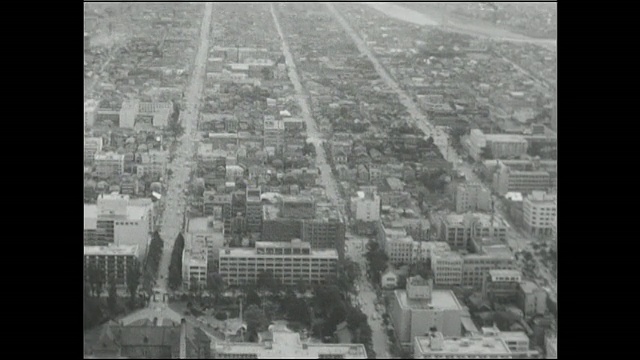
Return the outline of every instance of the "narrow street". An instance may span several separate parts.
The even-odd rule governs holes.
[[[167,166],[172,173],[168,181],[168,190],[162,200],[164,204],[160,234],[164,242],[163,254],[159,268],[159,276],[158,287],[164,291],[167,289],[168,269],[175,239],[182,230],[184,219],[184,212],[186,208],[185,190],[187,187],[191,172],[190,160],[193,156],[195,149],[193,133],[197,128],[197,123],[199,111],[200,96],[203,90],[205,74],[205,69],[209,46],[208,38],[210,30],[212,11],[212,3],[205,3],[205,9],[200,36],[201,40],[196,57],[195,65],[186,94],[186,101],[180,115],[180,120],[185,132],[179,139],[180,142],[172,162]]]

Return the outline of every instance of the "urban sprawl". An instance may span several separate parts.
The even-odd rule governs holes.
[[[557,358],[557,261],[556,50],[533,38],[556,35],[555,4],[521,9],[513,3],[397,4],[341,3],[85,3],[84,208],[84,354],[90,358]],[[482,22],[511,32],[514,37],[471,34]],[[432,15],[441,25],[421,25],[421,18]]]

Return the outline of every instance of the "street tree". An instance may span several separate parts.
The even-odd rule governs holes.
[[[128,290],[130,294],[132,304],[135,300],[135,296],[140,283],[140,279],[141,275],[139,266],[135,265],[132,268],[128,269],[126,280]]]
[[[224,280],[220,274],[216,273],[210,273],[207,279],[207,288],[210,293],[214,296],[214,300],[216,304],[218,303],[219,295],[225,292],[226,286]]]
[[[261,332],[266,330],[268,326],[268,320],[262,310],[256,305],[250,305],[244,313],[244,319],[247,324],[247,331],[250,338],[255,338],[258,332]]]
[[[111,277],[109,280],[109,287],[108,294],[107,303],[110,313],[112,317],[115,316],[117,309],[117,298],[118,298],[116,285],[115,278]]]

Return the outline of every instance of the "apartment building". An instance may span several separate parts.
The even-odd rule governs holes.
[[[153,227],[154,219],[153,204],[149,201],[131,201],[128,195],[113,194],[101,194],[97,200],[97,204],[84,204],[84,245],[94,245],[105,246],[110,244],[119,245],[138,245],[141,255],[145,256]]]
[[[484,280],[483,285],[483,295],[492,302],[497,303],[515,303],[522,279],[520,271],[516,270],[489,270],[487,275]]]
[[[457,186],[455,195],[456,207],[456,212],[460,213],[480,211],[492,211],[492,201],[491,192],[478,183],[464,183]]]
[[[356,220],[368,222],[372,222],[380,220],[381,200],[379,195],[372,191],[359,191],[357,197],[351,199],[351,210]]]
[[[84,265],[85,275],[88,279],[88,270],[89,266],[93,266],[101,271],[104,276],[102,280],[104,284],[108,284],[109,279],[114,279],[117,286],[122,287],[126,286],[126,276],[127,272],[139,265],[140,254],[138,245],[117,245],[111,244],[108,246],[84,246]]]
[[[445,251],[433,255],[431,259],[431,265],[434,276],[434,283],[439,286],[456,286],[462,284],[462,272],[464,260],[463,261],[463,256],[456,252],[450,251]]]
[[[94,162],[96,170],[96,176],[100,178],[105,179],[112,177],[118,177],[124,173],[125,154],[118,154],[114,152],[108,152],[106,153],[95,153],[94,158]]]
[[[523,218],[526,230],[531,234],[535,236],[542,237],[552,235],[556,217],[557,203],[557,198],[556,194],[549,194],[539,191],[534,191],[523,200]]]
[[[213,358],[220,359],[284,359],[288,358],[307,359],[366,359],[367,355],[364,345],[360,344],[336,344],[314,343],[304,341],[300,338],[300,334],[288,329],[284,324],[273,324],[269,326],[268,332],[259,334],[259,339],[257,343],[241,343],[219,342],[211,348]]]
[[[512,359],[514,356],[505,342],[499,336],[482,336],[462,337],[462,338],[450,336],[445,337],[442,332],[428,332],[426,336],[416,336],[413,345],[414,352],[413,359],[456,359],[465,358],[488,359]]]
[[[95,155],[102,152],[103,144],[103,137],[84,137],[84,164],[92,164],[95,159]]]
[[[391,319],[398,339],[404,347],[410,346],[415,337],[429,332],[434,326],[448,336],[460,336],[462,327],[461,322],[462,306],[452,291],[448,290],[434,290],[432,281],[417,276],[407,279],[406,290],[395,290],[390,312]]]
[[[185,245],[182,256],[182,273],[183,287],[184,291],[189,291],[195,287],[204,288],[207,282],[208,266],[208,259],[206,238],[203,236],[187,236],[185,239]]]
[[[442,232],[443,240],[447,242],[455,250],[465,250],[469,248],[469,243],[472,239],[485,238],[490,238],[504,242],[507,240],[507,231],[506,222],[500,216],[478,213],[468,213],[463,215],[457,214],[451,214],[442,219]]]
[[[233,248],[221,249],[219,253],[219,273],[229,285],[256,284],[258,274],[262,272],[271,271],[274,277],[286,285],[293,285],[302,279],[310,284],[323,284],[327,277],[337,273],[338,252],[334,249],[315,250],[311,248],[311,244],[294,238],[291,242],[257,242],[254,248]]]

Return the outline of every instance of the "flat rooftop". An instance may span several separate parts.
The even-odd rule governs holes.
[[[487,142],[512,142],[527,143],[526,139],[522,135],[508,134],[486,134],[485,137]]]
[[[440,310],[462,310],[462,307],[455,295],[451,290],[432,290],[432,297],[430,301],[424,300],[408,299],[406,290],[395,290],[395,295],[400,304],[403,308],[408,308],[412,310],[425,310],[429,309]]]
[[[431,350],[431,338],[426,336],[415,337],[415,342],[418,346],[421,354],[437,354],[441,356],[447,355],[451,356],[460,355],[471,355],[475,354],[488,356],[507,355],[511,353],[504,341],[497,337],[479,337],[451,338],[444,338],[442,342],[442,346],[440,350]]]
[[[188,220],[187,232],[194,233],[212,232],[215,228],[213,226],[209,226],[209,218],[205,217],[198,217],[196,218],[192,218]]]
[[[294,241],[288,242],[270,242],[264,241],[256,242],[255,247],[258,248],[311,248],[310,242],[295,241],[295,238]]]
[[[257,358],[266,359],[284,359],[288,358],[303,359],[318,359],[322,355],[326,355],[341,356],[347,359],[354,358],[366,358],[366,352],[363,344],[335,344],[307,343],[300,340],[300,334],[286,330],[272,331],[272,340],[269,347],[264,343],[231,343],[214,345],[213,350],[218,353],[243,355],[241,354],[256,354]],[[305,344],[306,348],[302,346]]]
[[[275,257],[279,258],[286,257],[324,258],[338,258],[338,254],[336,249],[311,249],[309,254],[293,254],[289,255],[277,254],[257,254],[257,250],[254,248],[231,248],[227,249],[220,249],[219,254],[220,258],[226,257],[227,258],[231,257],[235,258],[242,257],[259,257],[266,258]],[[260,242],[255,243],[259,244]],[[230,252],[227,254],[226,252]]]
[[[137,256],[138,252],[138,245],[114,245],[110,246],[84,246],[84,256],[94,256],[115,255],[128,256],[126,255]]]
[[[476,212],[477,213],[457,214],[450,214],[446,215],[445,220],[447,224],[452,225],[459,225],[464,224],[465,215],[471,215],[479,220],[481,224],[485,227],[491,227],[491,221],[492,215],[488,214]],[[506,227],[506,222],[498,215],[493,216],[493,227]]]

